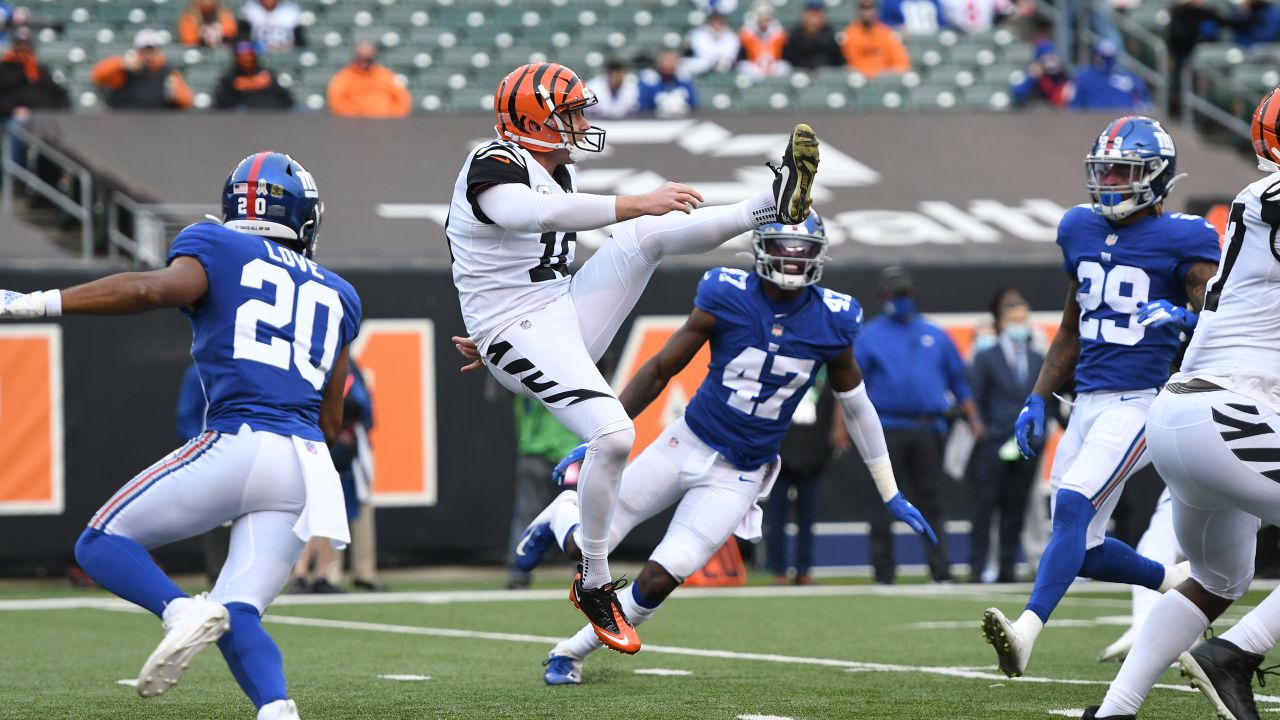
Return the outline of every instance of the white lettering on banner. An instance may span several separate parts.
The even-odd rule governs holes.
[[[876,246],[908,246],[928,243],[945,244],[959,244],[965,241],[957,233],[918,213],[893,210],[855,210],[835,215],[835,221],[846,228],[850,240]]]

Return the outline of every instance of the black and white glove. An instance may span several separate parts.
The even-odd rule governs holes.
[[[45,291],[37,291],[30,293],[22,293],[6,290],[0,290],[0,318],[26,319],[44,317],[56,317],[61,315],[61,295],[59,290]]]

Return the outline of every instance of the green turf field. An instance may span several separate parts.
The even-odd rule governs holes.
[[[1078,716],[1080,709],[1100,701],[1118,666],[1093,661],[1098,651],[1122,632],[1129,612],[1128,593],[1073,590],[1041,637],[1027,679],[1011,681],[1000,675],[977,627],[982,609],[995,603],[1010,612],[1020,610],[1026,590],[909,585],[896,588],[830,584],[806,588],[752,587],[727,591],[680,590],[640,632],[646,648],[632,658],[601,650],[587,660],[582,687],[545,687],[540,665],[552,643],[580,627],[579,617],[558,588],[523,592],[458,590],[370,595],[284,597],[268,614],[268,628],[283,649],[291,691],[305,720],[367,718],[600,718],[639,719],[834,718],[1045,718]],[[160,699],[144,700],[120,680],[131,680],[161,635],[158,620],[107,601],[106,593],[39,593],[0,591],[0,718],[254,718],[254,710],[235,685],[215,647],[201,655],[178,687]],[[1148,700],[1142,718],[1210,718],[1209,705],[1170,671]],[[1253,592],[1227,617],[1237,617],[1262,596]],[[1280,709],[1280,696],[1261,707]],[[412,680],[386,679],[387,675],[418,676]]]

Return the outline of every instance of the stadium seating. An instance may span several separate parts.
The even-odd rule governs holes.
[[[599,73],[608,57],[632,58],[667,48],[681,48],[686,31],[703,16],[684,0],[299,0],[309,41],[308,48],[269,55],[266,63],[284,78],[303,108],[323,109],[326,81],[348,61],[355,40],[370,39],[383,44],[382,61],[402,76],[413,94],[416,112],[484,112],[489,95],[504,72],[520,63],[551,57],[574,67],[589,78]],[[906,39],[917,72],[868,83],[837,68],[757,83],[745,83],[732,76],[703,76],[696,81],[707,110],[764,112],[809,109],[889,110],[1007,109],[1008,79],[1024,67],[1032,51],[1007,30],[999,31],[968,37],[945,31],[936,36]],[[185,0],[142,0],[126,3],[97,0],[26,0],[33,17],[60,25],[40,32],[38,53],[69,87],[75,105],[84,110],[102,109],[102,99],[84,69],[103,57],[127,51],[138,28],[151,27],[172,33]],[[217,79],[230,63],[229,51],[189,49],[171,45],[165,49],[172,64],[183,71],[203,107]],[[852,3],[828,0],[830,21],[839,30],[852,19]],[[798,18],[805,0],[776,0],[779,20],[789,26]],[[734,26],[742,25],[746,2],[729,19]]]

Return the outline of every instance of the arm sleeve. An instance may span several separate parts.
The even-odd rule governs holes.
[[[868,398],[864,381],[848,392],[836,392],[835,396],[840,405],[842,416],[851,439],[870,472],[883,501],[887,502],[898,494],[898,490],[882,428],[876,410]]]
[[[92,68],[91,79],[95,84],[111,89],[117,89],[124,84],[126,75],[122,56],[112,56],[101,61]]]
[[[500,226],[519,232],[574,232],[597,229],[616,222],[616,197],[581,193],[550,195],[539,193],[524,184],[508,182],[486,188],[475,199],[484,215]]]

